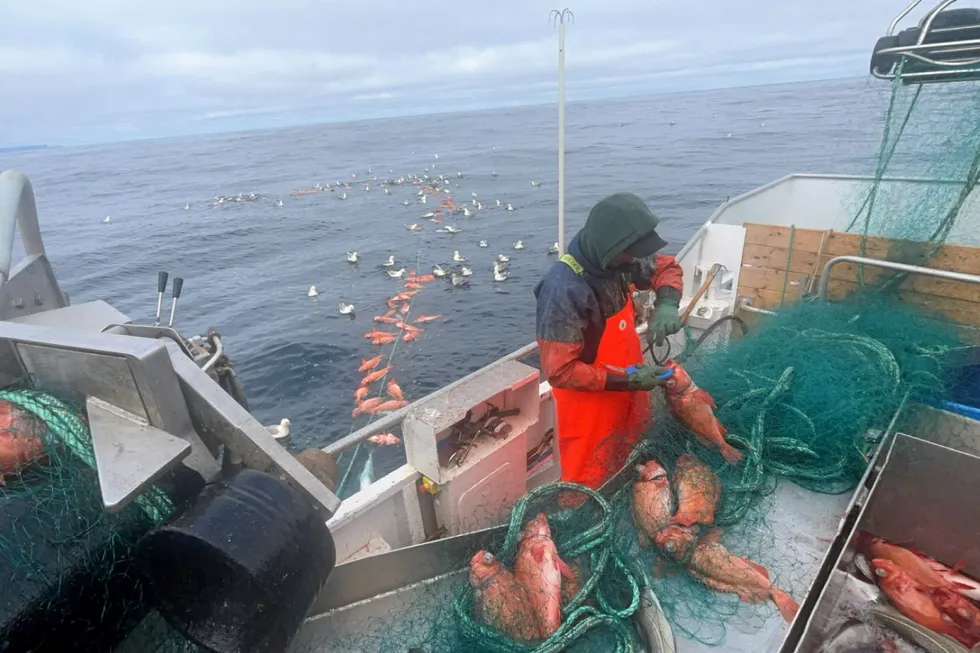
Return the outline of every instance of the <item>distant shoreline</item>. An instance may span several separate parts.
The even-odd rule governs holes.
[[[0,147],[0,153],[20,152],[37,150],[50,149],[52,146],[44,144],[32,145],[16,146]]]

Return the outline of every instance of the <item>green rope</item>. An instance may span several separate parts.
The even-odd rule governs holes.
[[[792,258],[793,251],[793,247],[795,240],[795,225],[791,225],[790,229],[789,246],[787,252],[787,260],[780,300],[780,307],[783,307],[789,283]]]
[[[483,650],[504,653],[560,653],[593,630],[603,628],[611,632],[609,652],[614,653],[634,653],[636,649],[629,620],[640,607],[641,579],[618,553],[612,543],[615,532],[615,514],[609,502],[594,490],[574,483],[557,482],[532,489],[514,505],[499,559],[512,559],[516,554],[520,533],[532,501],[565,492],[583,494],[599,508],[599,518],[595,523],[556,544],[563,559],[568,560],[587,554],[589,561],[590,575],[578,593],[563,609],[564,621],[556,632],[540,643],[524,643],[515,641],[472,619],[474,599],[472,588],[467,587],[454,600],[454,610],[460,633],[466,640],[479,642]],[[601,589],[600,585],[629,588],[628,600],[623,607],[616,607],[613,600]],[[583,507],[552,515],[553,523],[561,523]],[[583,604],[592,596],[599,608]],[[624,582],[608,582],[612,575],[621,576]]]
[[[91,442],[91,434],[88,427],[76,411],[54,396],[43,391],[32,389],[0,390],[0,400],[6,401],[41,420],[47,425],[49,434],[58,442],[66,446],[81,460],[92,469],[97,469]],[[151,487],[146,492],[139,496],[135,500],[147,516],[156,524],[164,523],[174,511],[174,506],[165,493],[157,487]]]

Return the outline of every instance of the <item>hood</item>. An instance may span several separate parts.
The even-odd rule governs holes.
[[[584,226],[575,239],[578,251],[572,254],[591,272],[608,271],[613,258],[632,247],[640,250],[633,255],[639,258],[650,256],[667,244],[655,233],[659,220],[641,199],[632,193],[620,192],[609,196],[597,203],[592,209]]]

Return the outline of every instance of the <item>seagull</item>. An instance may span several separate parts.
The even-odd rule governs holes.
[[[400,270],[394,271],[391,270],[387,271],[388,275],[393,278],[401,278],[405,272],[405,268],[401,268]]]
[[[504,263],[509,262],[509,257],[505,255],[501,254],[499,254],[497,258],[498,262]]]
[[[494,169],[491,174],[492,177],[497,177],[497,173]]]
[[[471,204],[474,206],[477,206],[478,203],[476,199],[475,198],[471,200]]]
[[[471,216],[471,212],[468,208],[464,207],[463,210],[463,212],[464,216],[468,217]]]
[[[422,195],[420,199],[420,203],[425,204],[427,199],[427,197],[426,195]]]
[[[278,199],[276,203],[276,207],[283,207],[283,201],[282,199]]]
[[[410,225],[406,225],[406,228],[410,231],[421,231],[422,227],[419,225],[415,223],[414,223]]]
[[[453,260],[456,262],[464,262],[468,260],[468,259],[460,254],[458,250],[454,252]]]
[[[460,171],[458,171],[456,176],[458,177],[456,178],[463,178],[463,173]]]
[[[438,216],[438,213],[433,211],[434,212],[429,212],[423,215],[422,218],[426,219],[430,219],[434,218]]]
[[[448,233],[454,234],[459,233],[459,229],[455,226],[453,225],[449,225],[445,227],[445,231]]]
[[[476,192],[472,192],[471,194],[472,198],[476,198],[477,197],[477,193]]]
[[[356,264],[358,261],[358,255],[356,251],[348,251],[347,254],[347,260],[349,263]]]
[[[446,277],[446,271],[438,264],[433,267],[433,274],[437,277]]]
[[[460,272],[461,276],[466,277],[468,277],[472,275],[472,269],[465,266],[461,266],[461,270]]]
[[[532,187],[536,188],[540,187],[540,182],[534,181],[532,181],[530,182]]]
[[[187,204],[185,204],[184,210],[189,210],[190,208],[190,206],[188,202]]]
[[[437,159],[439,158],[439,156],[437,152],[435,155],[434,153],[434,158]]]
[[[390,195],[390,190],[387,188],[384,189],[384,194],[386,195]]]
[[[502,203],[501,200],[497,199],[496,202],[496,206],[499,207],[503,204]]]
[[[488,247],[488,242],[485,240],[481,240],[479,243],[479,247],[482,248],[484,248]]]
[[[451,279],[453,287],[460,287],[468,285],[468,278],[464,277],[453,274]]]
[[[283,440],[289,436],[291,423],[288,418],[283,418],[278,425],[266,426],[266,429],[273,438],[277,440]]]
[[[515,250],[519,250],[524,249],[524,246],[522,240],[519,240],[514,243],[513,247]]]
[[[559,253],[559,247],[557,242],[556,242],[551,246],[550,246],[548,250],[548,254],[555,254]]]
[[[393,267],[395,264],[395,260],[393,255],[390,255],[386,261],[382,265],[385,267]]]
[[[111,216],[107,215],[102,221],[102,223],[106,224],[110,224],[111,222]]]
[[[308,297],[313,298],[317,297],[318,295],[315,285],[311,285],[308,292]]]
[[[343,315],[354,315],[354,304],[347,304],[343,302],[339,302],[339,312]]]
[[[484,206],[481,201],[480,203],[479,200],[476,205],[478,210],[482,210],[484,207]]]
[[[347,198],[347,196],[346,191],[339,196],[338,195],[338,199],[342,200],[346,200]]]
[[[501,282],[505,281],[508,277],[508,273],[504,271],[495,263],[493,272],[494,274],[494,282]]]
[[[514,209],[513,207],[509,202],[506,206],[506,210],[509,211],[514,211]]]
[[[405,200],[402,202],[403,206],[409,206],[409,204],[410,204],[408,200]]]

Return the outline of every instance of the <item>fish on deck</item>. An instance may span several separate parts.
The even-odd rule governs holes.
[[[531,601],[523,584],[488,551],[478,551],[470,561],[469,581],[475,592],[475,619],[517,641],[528,641],[540,639],[541,635],[537,620],[532,617]]]
[[[677,493],[677,513],[668,521],[683,526],[691,526],[695,524],[712,524],[714,520],[714,512],[721,493],[720,480],[714,472],[690,453],[686,452],[678,459],[674,472],[673,483]]]
[[[658,534],[667,524],[672,515],[674,499],[666,471],[655,459],[636,467],[639,475],[633,486],[632,495],[633,499],[632,510],[634,522],[637,527],[638,540],[642,547],[648,547]]]

